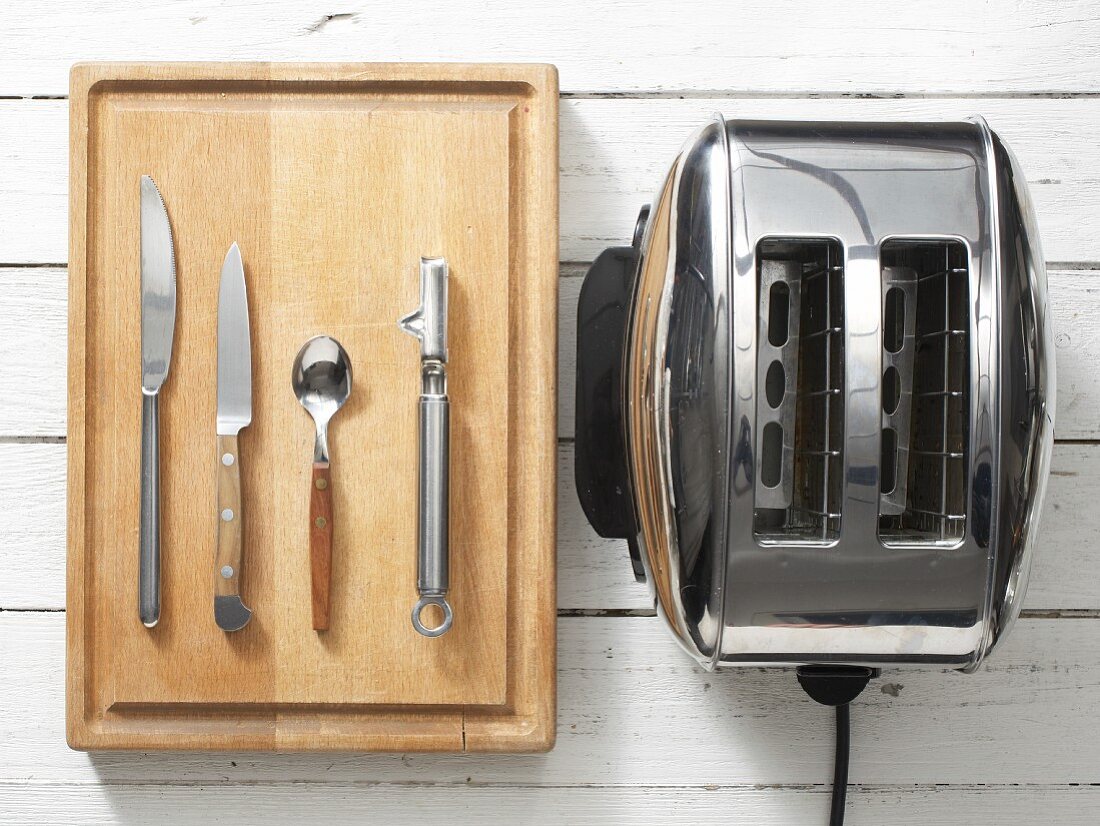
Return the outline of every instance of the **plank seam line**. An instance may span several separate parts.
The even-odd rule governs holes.
[[[0,607],[0,613],[65,613],[66,609],[62,608],[8,608]]]
[[[1044,90],[1022,91],[1001,90],[961,92],[951,90],[920,92],[884,91],[815,91],[805,90],[783,91],[683,88],[685,89],[603,91],[581,90],[560,92],[560,98],[564,100],[594,100],[709,99],[820,100],[908,100],[973,99],[977,100],[1088,99],[1100,98],[1100,90]]]
[[[556,615],[560,619],[585,618],[654,618],[658,615],[654,609],[646,608],[559,608]],[[1020,614],[1020,619],[1038,620],[1061,619],[1100,619],[1100,608],[1063,608],[1059,609],[1023,609]],[[66,608],[30,607],[0,607],[0,613],[23,614],[31,613],[52,614],[62,614],[66,612]]]
[[[1078,609],[1066,608],[1064,609],[1025,609],[1020,612],[1020,618],[1037,620],[1046,619],[1100,619],[1100,609]]]
[[[1085,272],[1089,271],[1100,270],[1100,261],[1049,261],[1044,264],[1046,271],[1080,271]],[[559,261],[559,269],[586,269],[591,266],[591,262],[583,261],[564,261]],[[559,275],[559,280],[581,278],[585,277],[586,272],[571,272]],[[621,245],[629,244],[629,238],[624,238]],[[10,265],[0,264],[0,268],[5,267],[23,265]]]
[[[773,783],[671,784],[649,783],[642,784],[580,783],[575,784],[486,781],[441,781],[419,780],[400,781],[308,780],[217,779],[201,780],[119,780],[105,779],[96,781],[74,781],[0,780],[0,788],[22,789],[31,787],[54,788],[175,788],[220,787],[293,788],[308,786],[332,788],[427,788],[431,787],[485,789],[578,790],[627,790],[738,791],[805,791],[825,793],[831,791],[831,783]],[[1021,783],[922,783],[916,784],[850,783],[849,788],[865,792],[916,793],[948,789],[984,791],[994,790],[1093,789],[1100,787],[1100,783],[1044,783],[1025,782]]]
[[[0,436],[0,445],[9,444],[65,444],[67,437],[63,435],[40,435],[32,434],[26,435],[4,434]],[[1068,438],[1055,438],[1055,445],[1080,446],[1089,446],[1100,445],[1100,439]],[[556,443],[560,448],[575,444],[575,435],[563,436],[556,437]]]
[[[1100,91],[1044,89],[1025,91],[1000,90],[978,91],[947,90],[918,92],[909,92],[893,90],[865,91],[823,90],[792,90],[776,91],[727,88],[672,88],[647,90],[583,90],[561,91],[558,96],[563,100],[725,99],[826,100],[904,100],[973,99],[977,100],[1088,99],[1100,98]],[[0,101],[64,101],[69,99],[69,94],[0,94]]]
[[[1085,271],[1100,270],[1100,261],[1049,261],[1044,263],[1047,270],[1077,271]],[[68,266],[67,262],[25,262],[0,262],[0,269],[64,269]],[[592,261],[566,260],[558,260],[559,268],[586,269],[591,266]],[[559,279],[576,278],[583,278],[585,273],[578,272],[560,275]],[[624,239],[623,244],[628,242]]]
[[[657,616],[655,609],[648,608],[636,609],[615,609],[559,608],[556,615],[560,618],[589,617],[597,618],[608,617],[640,617],[649,618]]]

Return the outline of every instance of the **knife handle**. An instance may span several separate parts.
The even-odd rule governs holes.
[[[139,550],[139,618],[145,626],[151,628],[159,622],[160,608],[160,546],[159,479],[159,420],[158,395],[143,393],[141,452]]]
[[[325,630],[329,629],[332,545],[333,530],[332,519],[333,513],[330,467],[328,462],[315,462],[313,466],[310,503],[310,558],[312,621],[314,630]]]
[[[214,576],[214,596],[234,596],[240,594],[240,572],[242,557],[242,527],[240,469],[240,461],[237,436],[219,435],[217,439],[218,452],[217,507],[217,537]]]

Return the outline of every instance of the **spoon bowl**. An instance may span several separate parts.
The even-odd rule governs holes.
[[[317,427],[317,442],[314,460],[328,462],[327,425],[332,417],[347,400],[352,390],[352,371],[349,357],[339,342],[328,336],[318,336],[308,340],[298,352],[293,366],[291,381],[295,395],[314,420]]]
[[[292,386],[298,399],[315,420],[329,420],[348,399],[352,388],[352,371],[349,357],[339,342],[328,336],[317,336],[308,340],[297,353],[292,372]]]

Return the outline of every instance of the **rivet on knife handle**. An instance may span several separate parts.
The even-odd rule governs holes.
[[[449,402],[447,394],[446,365],[447,359],[448,265],[443,258],[422,258],[420,264],[420,307],[399,320],[399,328],[421,340],[421,390],[419,403],[418,522],[418,599],[412,611],[412,623],[417,632],[428,637],[440,636],[451,628],[453,617],[452,609],[446,598],[449,585]],[[422,614],[429,605],[437,605],[443,613],[441,623],[431,628],[424,624]]]

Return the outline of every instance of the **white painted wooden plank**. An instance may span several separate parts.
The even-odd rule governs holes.
[[[1057,100],[977,99],[823,100],[734,98],[697,100],[563,100],[561,112],[561,257],[568,261],[591,261],[606,245],[629,243],[639,207],[653,198],[682,142],[717,111],[730,118],[767,118],[809,120],[927,120],[962,119],[981,113],[1016,152],[1030,186],[1048,261],[1100,261],[1100,238],[1081,230],[1080,215],[1093,223],[1100,212],[1100,146],[1088,137],[1100,117],[1100,99]]]
[[[984,114],[1017,152],[1033,193],[1047,257],[1050,261],[1100,261],[1100,234],[1080,231],[1100,215],[1100,145],[1090,138],[1100,117],[1100,99],[1006,99],[1002,98],[853,100],[849,99],[563,99],[560,126],[561,180],[561,258],[566,261],[589,261],[607,245],[628,242],[639,207],[653,196],[683,140],[717,110],[729,116],[801,119],[942,119]],[[67,259],[67,103],[63,101],[0,101],[0,227],[0,263],[64,263]]]
[[[65,269],[37,267],[24,269],[0,268],[0,436],[25,435],[60,436],[65,434],[67,379],[67,282]]]
[[[396,782],[539,785],[712,785],[824,783],[831,777],[833,722],[831,712],[805,697],[790,671],[743,669],[707,674],[694,667],[655,618],[564,618],[559,625],[559,735],[554,752],[531,756],[164,754],[103,753],[90,757],[63,747],[63,614],[0,613],[0,781],[53,783]],[[933,671],[889,672],[854,704],[851,781],[858,784],[1094,783],[1100,750],[1092,722],[1100,697],[1100,640],[1096,620],[1022,620],[990,663],[975,675]]]
[[[65,432],[66,377],[66,275],[63,269],[38,267],[34,268],[0,268],[0,436],[63,436]],[[1100,437],[1100,421],[1094,413],[1100,406],[1100,373],[1094,367],[1100,360],[1100,275],[1096,271],[1056,270],[1050,271],[1050,292],[1056,333],[1058,384],[1057,436],[1064,439],[1090,439]],[[574,430],[576,355],[576,306],[585,266],[563,264],[559,298],[558,367],[558,433],[569,438]]]
[[[828,819],[829,787],[803,787],[566,787],[266,783],[251,785],[61,785],[32,783],[0,785],[0,825],[21,826],[31,823],[76,823],[93,826],[140,823],[144,826],[204,826],[218,824],[323,822],[332,826],[394,823],[500,824],[538,826],[581,824],[588,826],[696,826],[702,822],[773,826],[824,823]],[[922,826],[957,826],[961,823],[1057,823],[1061,826],[1094,826],[1100,816],[1100,790],[1095,786],[948,786],[850,787],[845,821],[850,826],[918,824]]]
[[[65,583],[66,491],[66,448],[64,444],[0,444],[0,533],[3,549],[2,573],[0,577],[0,610],[21,609],[60,609],[64,607]]]
[[[68,101],[20,101],[0,100],[0,226],[5,229],[0,235],[0,263],[63,263],[67,261],[68,215]],[[17,241],[12,236],[17,234],[25,237]]]
[[[1094,90],[1100,73],[1100,27],[1089,0],[965,3],[937,0],[914,4],[885,4],[847,0],[825,4],[754,0],[718,6],[699,0],[668,4],[626,1],[594,3],[577,0],[538,0],[521,4],[456,0],[442,13],[433,5],[401,0],[382,3],[348,0],[336,5],[315,0],[148,2],[137,8],[121,0],[93,3],[63,0],[45,7],[32,3],[3,4],[0,28],[7,36],[0,62],[1,94],[64,94],[69,64],[77,60],[255,59],[266,60],[538,60],[558,63],[564,90],[663,90],[702,89],[920,92]]]
[[[3,515],[4,573],[0,580],[0,610],[23,609],[59,610],[64,607],[65,507],[65,445],[56,444],[0,445],[0,511]],[[1080,538],[1100,534],[1100,510],[1092,505],[1100,488],[1100,446],[1060,444],[1055,449],[1048,499],[1042,518],[1035,565],[1025,602],[1027,610],[1100,608],[1100,577],[1082,574],[1096,568],[1092,544]],[[558,472],[558,504],[559,608],[567,610],[652,609],[645,586],[634,581],[624,541],[600,539],[587,523],[574,491],[572,445],[559,447]]]

